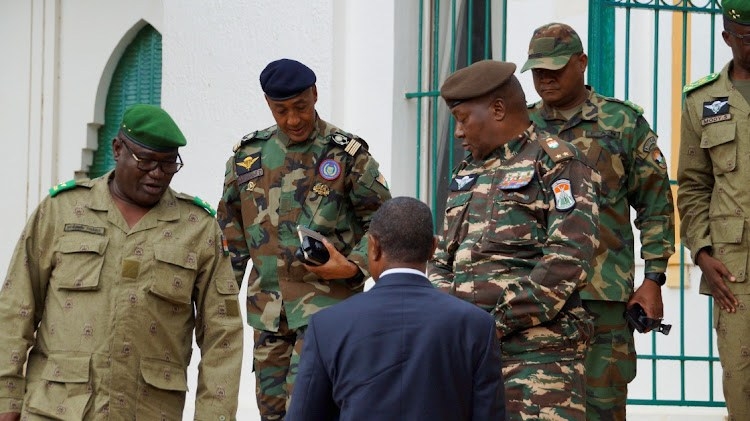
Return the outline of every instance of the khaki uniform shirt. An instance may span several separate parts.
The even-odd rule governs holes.
[[[191,358],[193,332],[201,350],[195,418],[201,420],[233,419],[236,412],[243,343],[242,324],[237,297],[239,291],[227,256],[222,250],[221,232],[214,218],[204,209],[192,203],[192,197],[167,190],[161,201],[130,229],[112,199],[107,185],[109,175],[79,183],[44,199],[31,216],[16,247],[0,297],[0,412],[23,412],[24,419],[85,420],[181,420],[187,386],[186,371]]]
[[[682,113],[678,179],[679,185],[677,202],[681,218],[681,235],[694,260],[698,251],[707,246],[713,256],[722,261],[736,278],[736,282],[726,282],[733,294],[749,294],[750,290],[747,274],[750,269],[748,257],[750,249],[750,192],[748,188],[750,181],[750,105],[734,87],[729,77],[731,62],[718,74],[710,75],[702,85],[698,82],[696,87],[686,87],[687,92]],[[711,292],[703,279],[699,292],[706,294]]]

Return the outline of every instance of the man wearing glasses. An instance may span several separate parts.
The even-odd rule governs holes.
[[[242,323],[237,295],[239,291],[217,221],[212,217],[213,210],[197,198],[172,191],[169,186],[174,175],[183,165],[177,149],[187,143],[184,136],[170,116],[158,106],[136,105],[125,111],[119,133],[112,143],[115,168],[112,172],[93,180],[67,182],[54,187],[31,216],[18,242],[0,296],[0,421],[26,419],[92,420],[97,419],[181,420],[187,387],[186,372],[191,357],[193,332],[201,352],[194,419],[230,420],[235,418],[243,346]]]
[[[713,73],[685,86],[683,90],[685,96],[681,122],[681,141],[678,166],[678,190],[677,203],[682,222],[681,233],[685,246],[690,249],[692,259],[701,269],[700,293],[712,296],[714,300],[713,319],[723,373],[722,379],[729,420],[750,420],[750,400],[747,395],[750,388],[750,345],[747,339],[750,335],[750,283],[748,279],[750,242],[747,222],[750,199],[747,188],[750,177],[750,120],[747,116],[750,112],[750,3],[746,0],[723,0],[722,4],[723,18],[723,40],[732,51],[732,60],[718,73]]]

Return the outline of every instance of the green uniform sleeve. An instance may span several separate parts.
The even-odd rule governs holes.
[[[36,329],[42,318],[46,293],[52,266],[52,249],[55,218],[51,209],[50,198],[46,198],[30,217],[15,248],[4,283],[0,292],[0,379],[0,413],[9,412],[20,412],[25,390],[24,366],[26,362],[28,349],[34,344]]]
[[[239,289],[232,271],[229,257],[223,254],[221,242],[221,232],[219,227],[213,220],[213,247],[208,247],[203,266],[199,270],[199,276],[196,282],[195,304],[196,310],[196,340],[201,352],[196,395],[195,420],[234,419],[236,414],[243,352],[243,325],[238,298]]]
[[[355,156],[355,161],[349,175],[351,179],[352,187],[349,192],[349,198],[352,204],[355,215],[361,222],[364,229],[368,229],[372,216],[382,203],[391,198],[391,195],[384,178],[379,170],[379,163],[368,153],[360,153]],[[363,236],[359,243],[355,245],[347,257],[359,267],[365,278],[369,277],[367,253],[367,236]]]
[[[628,176],[628,201],[636,211],[635,226],[640,231],[641,243],[641,256],[645,262],[645,272],[665,272],[668,260],[674,252],[675,231],[674,208],[666,161],[657,144],[657,137],[643,117],[639,115],[636,122],[634,136],[636,143],[634,150],[635,154]]]
[[[695,113],[696,107],[691,107],[691,100],[686,98],[682,112],[681,121],[681,141],[678,165],[678,188],[677,203],[681,218],[681,235],[686,245],[690,250],[694,261],[698,250],[712,245],[709,227],[709,207],[714,184],[713,168],[708,151],[700,147],[701,139],[700,119]]]
[[[238,287],[242,283],[247,264],[250,258],[249,248],[245,239],[241,208],[240,192],[236,180],[236,176],[234,168],[234,155],[227,162],[222,196],[217,209],[217,219],[222,230],[231,259],[231,264]]]

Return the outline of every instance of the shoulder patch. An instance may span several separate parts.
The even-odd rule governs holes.
[[[643,109],[643,108],[636,104],[628,100],[622,100],[617,98],[611,97],[604,97],[605,99],[609,101],[623,104],[634,110],[638,115],[642,115],[644,110]]]
[[[551,137],[547,137],[545,138],[539,137],[538,140],[542,148],[551,158],[556,163],[571,158],[574,156],[572,151],[567,143],[559,139]]]
[[[216,217],[216,211],[209,203],[202,199],[196,196],[192,196],[184,193],[175,192],[175,196],[180,199],[188,201],[206,210],[211,216]]]
[[[263,130],[254,131],[245,135],[233,148],[233,153],[236,153],[238,149],[254,140],[268,140],[273,134],[276,130],[276,125],[270,127]]]
[[[351,156],[355,156],[358,151],[364,146],[364,150],[368,150],[369,148],[366,142],[360,138],[348,133],[337,131],[325,137],[328,142],[332,142],[341,147]]]
[[[699,79],[684,86],[683,93],[686,94],[700,87],[708,84],[713,82],[719,78],[720,73],[712,73]]]
[[[75,188],[77,186],[77,182],[74,180],[70,180],[66,182],[60,183],[49,189],[49,196],[51,197],[55,197],[58,193]]]
[[[192,198],[193,203],[205,209],[212,217],[216,217],[216,211],[209,203],[202,199],[196,196]]]

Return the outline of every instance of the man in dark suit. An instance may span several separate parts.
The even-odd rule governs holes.
[[[369,228],[368,258],[370,271],[376,284],[369,292],[357,295],[314,315],[309,323],[287,421],[364,420],[454,421],[469,420],[505,420],[505,408],[499,344],[496,338],[493,318],[477,307],[435,289],[425,275],[426,263],[436,248],[431,210],[418,199],[399,197],[385,202],[373,216]]]

